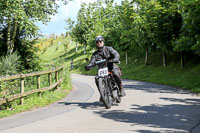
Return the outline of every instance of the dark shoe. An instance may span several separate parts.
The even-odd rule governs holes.
[[[99,103],[102,104],[103,104],[103,101],[101,97],[99,99]]]
[[[119,88],[120,92],[119,96],[124,97],[126,94],[123,87],[122,82],[120,85],[119,83]]]

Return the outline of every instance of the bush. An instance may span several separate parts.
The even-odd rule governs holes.
[[[0,76],[5,75],[11,75],[16,74],[19,70],[20,64],[21,64],[20,60],[20,56],[15,52],[14,53],[10,55],[2,56],[0,59]]]

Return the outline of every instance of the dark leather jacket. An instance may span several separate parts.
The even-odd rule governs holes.
[[[120,56],[118,52],[111,47],[105,46],[103,48],[99,49],[92,54],[90,61],[88,66],[93,67],[95,62],[103,59],[106,59],[114,61],[119,61]]]

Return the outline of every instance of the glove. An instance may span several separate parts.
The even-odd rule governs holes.
[[[87,65],[89,66],[85,66],[85,70],[90,70],[91,68],[91,66]]]
[[[108,63],[113,63],[113,60],[108,60]]]

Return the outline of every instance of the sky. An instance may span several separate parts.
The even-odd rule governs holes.
[[[81,7],[81,3],[83,2],[87,3],[97,1],[95,0],[75,0],[71,1],[68,1],[70,2],[66,5],[61,5],[59,9],[58,8],[58,12],[54,17],[53,15],[51,21],[46,24],[48,25],[45,25],[40,22],[37,23],[37,25],[40,29],[40,33],[47,35],[55,33],[57,35],[64,33],[65,35],[66,31],[64,27],[68,26],[67,25],[65,21],[66,20],[69,18],[74,21],[78,20],[77,19],[77,14],[79,10]],[[117,1],[119,4],[121,0],[114,0]],[[60,4],[59,0],[57,0],[58,4]]]

